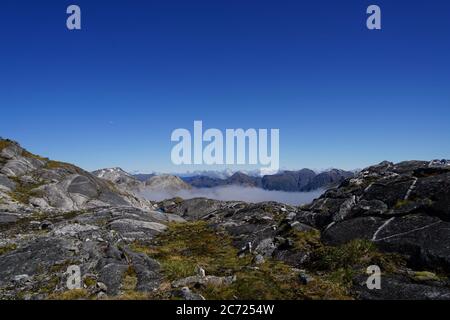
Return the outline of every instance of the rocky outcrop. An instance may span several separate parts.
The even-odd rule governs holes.
[[[159,212],[147,212],[131,207],[105,207],[70,214],[21,216],[1,214],[0,227],[1,232],[0,247],[10,246],[11,250],[0,255],[0,299],[18,298],[37,299],[49,298],[67,290],[66,282],[67,278],[66,271],[70,265],[80,267],[83,278],[83,286],[89,294],[103,288],[104,293],[111,296],[121,295],[131,291],[150,293],[160,285],[162,277],[159,263],[145,255],[133,251],[132,244],[139,239],[149,240],[166,229],[166,224],[170,221],[184,222],[183,219]]]
[[[196,198],[183,201],[171,200],[164,201],[158,204],[161,210],[165,212],[177,214],[189,221],[201,220],[206,221],[213,226],[224,230],[232,236],[235,246],[244,253],[247,252],[255,252],[260,253],[264,256],[271,256],[271,247],[270,242],[282,242],[285,240],[280,238],[274,239],[277,235],[279,230],[279,222],[285,217],[291,214],[296,214],[297,208],[290,206],[273,202],[260,203],[256,204],[248,204],[244,202],[234,201],[227,202],[202,198]]]
[[[366,239],[372,241],[384,250],[408,255],[408,262],[417,268],[439,269],[446,272],[450,271],[450,201],[450,164],[446,161],[408,161],[395,164],[386,162],[367,168],[354,178],[348,180],[338,188],[327,191],[321,198],[302,208],[295,218],[300,222],[307,223],[323,230],[322,237],[327,244],[338,245],[356,239]]]
[[[0,161],[0,210],[13,212],[18,210],[28,212],[39,210],[45,211],[58,210],[69,211],[89,209],[101,206],[132,206],[146,210],[152,209],[151,203],[123,190],[115,184],[97,177],[71,164],[54,161],[30,153],[15,142],[7,140],[1,140]]]

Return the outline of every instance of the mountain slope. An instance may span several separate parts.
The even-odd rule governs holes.
[[[136,194],[140,192],[144,184],[136,178],[122,169],[117,167],[115,168],[109,168],[97,170],[91,173],[98,177],[112,182],[122,190],[131,193]]]
[[[229,185],[235,185],[253,187],[261,187],[261,178],[257,177],[250,176],[246,174],[239,172],[238,172],[233,174],[233,175],[226,179],[226,184]]]
[[[144,182],[155,176],[157,174],[143,174],[139,173],[137,174],[133,174],[132,176],[136,179],[141,182]]]
[[[32,211],[37,210],[56,210],[71,211],[103,206],[131,206],[143,209],[148,209],[152,206],[150,202],[138,198],[117,188],[115,184],[97,177],[73,165],[47,159],[33,154],[22,148],[18,143],[8,140],[0,140],[0,209],[7,211],[24,210]]]
[[[145,184],[146,188],[157,191],[165,191],[170,192],[182,190],[188,190],[192,188],[189,184],[186,183],[178,177],[171,175],[158,175],[160,176],[155,176],[146,181]]]
[[[309,191],[316,190],[322,188],[329,188],[337,186],[345,180],[354,176],[354,173],[352,172],[337,169],[333,169],[328,171],[322,172],[316,175],[305,185],[299,188],[300,191]]]
[[[299,171],[284,171],[280,173],[274,175],[270,175],[264,176],[262,182],[263,188],[268,190],[289,191],[302,191],[302,188],[310,182],[317,174],[313,171],[308,169],[304,169]]]
[[[265,175],[262,177],[248,175],[242,172],[238,172],[224,179],[200,175],[182,177],[182,180],[196,188],[210,188],[227,185],[236,185],[262,188],[266,190],[276,191],[299,192],[306,192],[324,188],[324,189],[336,186],[348,178],[354,176],[353,172],[335,169],[322,172],[318,174],[308,168],[296,171],[285,171],[271,175]]]

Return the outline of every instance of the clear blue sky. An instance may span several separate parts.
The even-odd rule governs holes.
[[[94,1],[90,0],[54,1],[1,0],[0,9],[0,135],[17,140],[31,151],[56,159],[74,163],[88,170],[119,165],[127,170],[152,171],[180,171],[196,169],[173,167],[170,160],[170,134],[174,128],[192,128],[194,120],[203,120],[205,127],[226,128],[279,128],[281,139],[280,161],[283,168],[358,168],[385,160],[450,158],[450,1],[362,0],[335,1],[235,0]],[[71,32],[66,29],[66,9],[69,4],[79,4],[82,10],[82,31]],[[365,28],[366,7],[377,3],[382,9],[382,31],[370,31]]]

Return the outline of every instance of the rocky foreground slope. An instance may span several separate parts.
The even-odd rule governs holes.
[[[344,182],[307,206],[294,207],[272,202],[252,204],[201,199],[182,200],[177,198],[157,203],[149,203],[122,191],[112,183],[92,175],[74,166],[51,161],[29,153],[13,142],[1,140],[0,151],[0,299],[294,299],[450,299],[450,234],[449,219],[450,165],[447,161],[425,162],[384,163],[363,170],[359,175]],[[368,290],[366,268],[375,264],[381,268],[381,290]],[[67,286],[69,266],[78,266],[81,271],[81,288],[71,289]]]

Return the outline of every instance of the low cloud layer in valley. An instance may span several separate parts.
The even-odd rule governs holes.
[[[310,203],[324,192],[322,189],[309,192],[296,192],[270,191],[259,188],[238,186],[219,186],[221,187],[185,190],[181,190],[172,192],[164,192],[152,190],[145,190],[140,194],[145,198],[154,201],[159,201],[175,197],[180,197],[184,199],[188,199],[200,197],[225,201],[242,201],[255,203],[269,201],[274,201],[291,205],[298,205]]]

